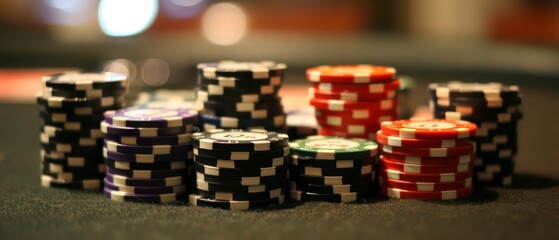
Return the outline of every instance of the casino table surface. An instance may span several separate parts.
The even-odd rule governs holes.
[[[516,78],[489,76],[498,81],[503,79],[522,86],[524,118],[519,129],[519,151],[513,187],[506,188],[495,187],[478,189],[473,196],[462,200],[433,202],[391,199],[379,196],[370,196],[361,204],[340,204],[317,202],[300,203],[290,200],[280,207],[250,211],[232,211],[175,204],[167,205],[128,203],[108,201],[99,193],[40,188],[39,163],[39,118],[34,104],[1,103],[0,111],[0,239],[243,239],[346,239],[350,238],[389,239],[559,239],[559,128],[556,121],[559,116],[559,83],[554,83],[549,79],[537,79],[529,82],[527,76]],[[414,106],[428,104],[425,87],[429,81],[447,81],[450,76],[435,76],[416,74],[417,84],[407,100]],[[469,80],[484,80],[488,76],[470,76]]]

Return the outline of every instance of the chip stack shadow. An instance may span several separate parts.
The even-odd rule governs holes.
[[[446,83],[433,83],[428,86],[428,93],[431,98],[430,105],[435,117],[452,120],[460,119],[470,121],[478,125],[478,129],[475,135],[471,138],[477,145],[477,157],[474,164],[474,180],[478,185],[499,186],[508,186],[512,184],[515,162],[515,156],[518,151],[518,138],[517,127],[524,114],[520,108],[522,98],[518,86],[493,82],[487,83],[466,83],[453,81]]]
[[[193,156],[191,142],[191,137],[197,116],[197,111],[182,109],[155,109],[132,108],[105,112],[104,120],[101,124],[102,130],[106,135],[104,142],[103,156],[107,165],[107,172],[104,181],[104,192],[107,199],[118,201],[143,202],[158,202],[162,203],[178,201],[185,201],[189,188],[189,179],[193,172]]]
[[[257,62],[245,62],[223,61],[215,63],[198,63],[198,85],[196,93],[197,99],[197,108],[201,111],[200,122],[202,130],[221,129],[263,129],[276,132],[284,132],[286,127],[286,115],[278,93],[282,85],[286,64],[267,61]]]
[[[288,135],[257,129],[248,130],[234,129],[225,130],[221,129],[213,129],[206,132],[194,133],[192,137],[192,144],[194,148],[194,156],[196,176],[195,181],[195,192],[189,196],[190,205],[203,206],[235,210],[243,210],[266,207],[272,205],[278,205],[284,203],[287,180],[286,158],[289,153]]]
[[[331,66],[320,66],[307,69],[306,74],[308,80],[313,84],[309,90],[310,104],[315,107],[315,113],[319,126],[319,135],[355,138],[363,138],[373,140],[381,122],[397,119],[398,100],[397,95],[401,81],[395,77],[396,71],[393,67],[366,65],[335,65]]]
[[[473,188],[472,182],[473,162],[475,155],[475,145],[467,139],[476,132],[476,125],[466,121],[455,121],[435,119],[426,120],[420,119],[406,120],[388,121],[381,123],[381,130],[377,132],[377,140],[381,146],[381,153],[379,161],[379,173],[378,180],[381,194],[394,198],[424,200],[450,200],[467,197],[472,194]]]
[[[300,201],[356,202],[360,200],[367,194],[371,192],[375,174],[375,164],[377,153],[378,145],[374,142],[361,139],[349,139],[338,137],[316,136],[310,136],[305,139],[290,142],[290,148],[289,185],[291,198]]]
[[[69,72],[47,76],[42,78],[43,88],[36,98],[39,109],[39,114],[41,119],[40,136],[42,147],[40,154],[42,171],[41,184],[45,187],[55,187],[81,189],[100,190],[101,184],[106,168],[101,154],[103,135],[100,128],[103,111],[124,107],[124,97],[128,84],[128,76],[112,73],[87,73]]]

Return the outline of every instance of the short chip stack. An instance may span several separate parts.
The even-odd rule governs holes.
[[[374,163],[376,159],[378,146],[375,142],[369,141],[362,139],[349,139],[338,137],[316,136],[311,136],[305,139],[294,141],[289,144],[291,149],[289,175],[290,198],[300,201],[356,202],[372,190],[372,184],[375,174]]]
[[[218,129],[265,129],[269,131],[284,132],[286,124],[286,116],[278,93],[282,83],[286,65],[279,63],[265,61],[261,62],[245,62],[224,61],[216,63],[198,63],[198,88],[196,92],[197,98],[197,104],[202,113],[200,117],[201,127],[205,130]]]
[[[481,185],[508,186],[512,185],[512,176],[514,171],[515,159],[518,149],[517,140],[518,142],[517,126],[523,114],[520,108],[521,98],[518,86],[498,83],[472,83],[451,82],[442,84],[431,83],[428,90],[431,97],[430,105],[436,118],[455,120],[460,119],[470,121],[478,125],[478,130],[472,138],[477,146],[477,157],[475,161],[474,176],[477,183]]]
[[[193,158],[191,142],[191,136],[197,116],[196,111],[183,109],[153,109],[132,108],[105,112],[104,120],[101,124],[102,130],[106,135],[104,142],[103,155],[108,168],[104,182],[104,191],[106,198],[118,201],[149,202],[171,202],[181,200],[186,200],[189,180],[193,170]]]
[[[407,120],[389,121],[381,123],[381,130],[377,132],[377,140],[381,146],[379,177],[380,193],[390,197],[404,199],[431,200],[448,200],[461,198],[471,195],[473,188],[472,184],[473,162],[475,155],[475,145],[467,140],[474,135],[476,130],[476,125],[466,121],[454,121],[434,119],[430,120],[417,120]]]
[[[256,129],[250,130],[232,129],[228,130],[214,129],[206,132],[194,133],[192,137],[192,143],[194,150],[196,177],[196,193],[190,195],[189,202],[193,205],[238,210],[242,210],[266,207],[272,205],[283,204],[285,197],[285,190],[287,179],[286,158],[289,153],[288,140],[288,135]]]
[[[379,128],[380,122],[397,119],[397,93],[401,82],[395,78],[396,70],[391,67],[367,65],[340,65],[338,66],[320,66],[307,69],[307,79],[312,82],[312,86],[309,90],[310,104],[315,107],[316,118],[320,126],[319,135],[355,138],[363,138],[374,140],[375,133]]]
[[[102,186],[101,181],[105,172],[105,165],[101,154],[103,135],[100,129],[100,122],[104,111],[124,107],[124,102],[123,98],[128,86],[128,78],[124,75],[112,73],[81,73],[73,72],[48,76],[43,78],[43,91],[36,99],[39,106],[42,121],[40,137],[42,148],[41,152],[42,172],[41,182],[43,187],[59,187],[66,188],[99,190]]]

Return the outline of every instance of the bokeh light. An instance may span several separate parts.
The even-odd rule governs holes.
[[[159,5],[157,0],[101,0],[98,12],[99,23],[102,30],[108,36],[120,37],[136,35],[148,29],[153,23],[157,15]]]
[[[206,0],[161,0],[161,7],[165,12],[167,14],[174,18],[185,19],[195,16],[203,10],[206,5]]]
[[[42,0],[39,5],[38,10],[38,16],[41,22],[49,24],[67,26],[74,26],[82,24],[85,21],[89,19],[89,15],[87,13],[87,9],[95,7],[96,1],[92,0]]]
[[[143,64],[141,68],[141,75],[142,79],[147,85],[155,87],[161,86],[167,82],[169,78],[170,74],[170,69],[168,64],[164,61],[160,59],[153,58],[146,60]]]
[[[202,30],[205,37],[211,42],[218,45],[231,45],[237,43],[242,40],[246,32],[248,25],[247,17],[243,9],[235,4],[229,3],[217,3],[207,9],[202,18]]]

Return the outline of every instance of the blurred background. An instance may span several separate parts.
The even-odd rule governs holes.
[[[103,70],[129,74],[132,81],[131,92],[162,88],[191,88],[195,86],[195,65],[200,62],[224,60],[273,60],[288,63],[288,83],[304,83],[304,68],[322,64],[361,63],[391,65],[397,67],[400,73],[429,81],[455,79],[462,76],[467,80],[496,81],[520,79],[543,80],[559,76],[559,1],[553,0],[421,0],[345,0],[305,0],[218,1],[206,0],[0,0],[0,83],[3,87],[0,93],[3,100],[26,99],[37,91],[31,86],[21,88],[24,81],[37,83],[37,76],[62,69]]]

